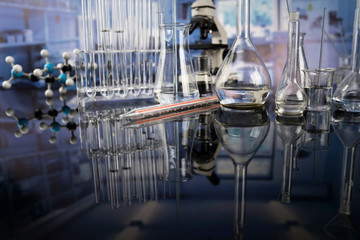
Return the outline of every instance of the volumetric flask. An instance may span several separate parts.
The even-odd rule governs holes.
[[[199,97],[199,93],[196,81],[189,49],[189,26],[191,25],[178,23],[176,24],[160,24],[161,34],[161,47],[159,61],[157,68],[154,93],[155,93],[155,100],[161,104],[178,102],[191,100]]]
[[[250,0],[237,0],[237,33],[238,35],[222,64],[217,74],[215,84],[216,91],[222,105],[233,108],[251,108],[263,105],[267,99],[269,91],[271,87],[271,80],[267,69],[251,40],[250,35]]]

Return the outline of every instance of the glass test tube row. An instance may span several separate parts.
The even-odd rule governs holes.
[[[86,98],[92,99],[98,96],[108,99],[117,98],[148,96],[152,96],[153,92],[153,76],[158,59],[158,55],[160,47],[160,35],[159,26],[163,21],[163,0],[82,0],[82,14],[84,45],[84,51],[79,53],[78,60],[80,73],[79,74],[81,80],[78,84],[81,99]]]
[[[123,110],[122,109],[97,112],[86,112],[81,118],[81,143],[83,148],[87,150],[87,154],[92,161],[95,193],[97,203],[107,200],[111,202],[113,208],[117,208],[125,205],[131,205],[134,200],[142,202],[157,200],[159,194],[166,194],[165,188],[158,187],[158,179],[164,180],[169,171],[169,161],[170,156],[164,124],[134,129],[121,127],[122,124],[118,117]]]

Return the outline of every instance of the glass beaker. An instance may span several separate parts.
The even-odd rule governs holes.
[[[360,22],[360,10],[359,1],[358,1],[354,19],[353,34],[352,50],[351,59],[351,70],[340,84],[334,93],[333,97],[333,101],[336,106],[350,112],[360,112],[360,77],[359,73],[360,69],[359,63],[360,65],[360,28],[359,30],[360,25],[359,20]]]
[[[237,35],[238,35],[220,67],[215,79],[215,88],[221,104],[227,107],[236,108],[250,108],[263,105],[267,99],[271,86],[271,81],[269,73],[258,52],[252,42],[250,36],[250,0],[237,0]]]
[[[201,97],[211,96],[215,94],[214,85],[214,80],[210,72],[210,64],[209,57],[206,55],[194,55],[193,58],[195,73],[196,80],[200,96]]]
[[[286,67],[281,77],[280,82],[277,89],[275,98],[276,106],[276,111],[278,115],[285,116],[297,116],[302,115],[306,107],[306,95],[304,89],[300,86],[301,82],[301,78],[299,66],[299,12],[291,12],[288,27],[288,50]]]
[[[335,70],[333,69],[316,69],[314,70],[304,70],[306,75],[305,84],[305,92],[307,95],[307,110],[320,111],[325,111],[330,110],[332,101],[333,83],[333,77]]]
[[[157,68],[154,92],[156,101],[162,104],[167,103],[171,103],[185,101],[198,98],[199,94],[198,88],[196,82],[192,61],[189,49],[189,24],[177,23],[175,24],[160,24],[161,34],[161,47],[159,61]]]

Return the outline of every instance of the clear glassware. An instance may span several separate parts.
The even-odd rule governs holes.
[[[298,64],[300,72],[300,78],[296,79],[298,80],[298,84],[303,88],[305,87],[305,72],[304,74],[303,70],[308,70],[308,66],[306,57],[304,49],[304,40],[306,33],[300,33],[299,36],[299,47]],[[288,70],[288,65],[286,62],[282,73],[282,78],[285,77],[286,74]]]
[[[284,144],[284,151],[283,172],[281,188],[281,201],[286,203],[290,203],[291,199],[292,179],[293,164],[294,152],[295,145],[297,140],[303,135],[304,131],[304,125],[305,121],[303,117],[285,117],[278,115],[276,116],[275,125],[276,132],[280,137]]]
[[[304,39],[306,35],[306,33],[301,32],[299,36],[299,60],[298,65],[299,63],[300,77],[300,81],[298,82],[301,87],[304,88],[305,86],[305,72],[304,74],[303,70],[309,70],[308,65],[305,53],[304,46]]]
[[[211,96],[215,94],[214,83],[214,79],[211,74],[210,71],[211,67],[210,66],[210,60],[208,56],[206,55],[194,55],[193,58],[195,73],[196,80],[200,96],[201,97]]]
[[[352,189],[354,174],[354,169],[356,149],[357,146],[360,142],[360,133],[359,135],[360,127],[360,113],[348,113],[344,111],[338,110],[333,113],[332,119],[332,125],[335,132],[337,136],[340,140],[344,146],[343,163],[342,174],[343,182],[341,190],[341,199],[339,211],[344,214],[350,214],[351,191]]]
[[[300,73],[300,69],[298,64],[299,56],[299,12],[291,12],[288,27],[288,43],[287,66],[286,71],[284,71],[281,77],[280,82],[277,89],[275,97],[276,109],[277,114],[284,116],[297,116],[302,115],[306,107],[306,95],[304,89],[300,86],[301,78]]]
[[[307,110],[316,111],[326,111],[330,110],[332,102],[333,84],[333,76],[336,70],[328,68],[329,69],[316,69],[304,70],[305,76],[306,76],[305,81],[305,92],[307,96],[307,100],[306,105]]]
[[[354,179],[355,159],[356,148],[360,141],[360,135],[358,134],[360,129],[360,113],[355,113],[347,112],[340,110],[338,110],[333,113],[332,120],[332,125],[336,134],[341,141],[344,147],[344,151],[342,163],[342,167],[340,195],[340,203],[337,215],[327,223],[324,227],[325,232],[331,237],[335,239],[341,239],[347,236],[346,239],[360,239],[360,233],[357,223],[356,225],[351,217],[351,203]]]
[[[252,42],[250,35],[250,0],[237,0],[237,37],[220,67],[215,79],[215,88],[221,104],[227,107],[236,108],[251,108],[260,106],[264,104],[268,97],[271,86],[271,81],[269,73],[258,52]]]
[[[157,68],[154,92],[156,101],[162,104],[185,101],[198,98],[199,96],[198,86],[197,86],[191,57],[189,47],[189,24],[175,23],[177,24],[160,24],[161,34],[161,47],[159,61]]]
[[[335,92],[337,87],[338,87],[341,82],[347,75],[350,72],[351,68],[350,63],[351,55],[339,55],[338,58],[338,66],[335,71],[333,79],[333,91]]]
[[[243,236],[245,228],[245,205],[246,177],[247,167],[252,158],[260,147],[267,135],[270,127],[270,121],[265,108],[260,108],[248,110],[232,109],[224,107],[221,107],[216,116],[214,122],[216,134],[217,134],[223,147],[232,160],[235,170],[235,205],[234,228],[234,239],[243,239]],[[240,179],[242,180],[242,184],[240,184]],[[239,197],[241,192],[241,200]]]
[[[353,31],[353,37],[351,59],[351,69],[348,74],[340,84],[334,93],[333,97],[333,101],[336,106],[350,112],[360,112],[360,72],[359,74],[360,68],[360,28],[359,30],[360,24],[360,12],[359,0],[357,3],[357,7],[355,11]]]

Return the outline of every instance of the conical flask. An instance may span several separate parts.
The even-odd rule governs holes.
[[[357,7],[355,11],[354,23],[353,32],[352,53],[351,60],[351,69],[348,74],[340,84],[336,90],[333,96],[333,103],[338,107],[350,112],[360,112],[360,73],[359,75],[360,67],[360,28],[359,30],[360,25],[359,20],[360,22],[360,15],[359,0],[357,2]]]
[[[299,12],[291,12],[288,27],[288,45],[287,66],[286,71],[283,71],[280,82],[278,86],[275,98],[276,104],[276,111],[278,115],[285,116],[297,116],[302,115],[306,107],[306,94],[304,90],[300,85],[301,79],[300,71],[298,62],[299,58]]]
[[[298,80],[298,84],[304,89],[305,85],[305,72],[304,74],[303,70],[308,70],[308,66],[307,61],[305,54],[304,47],[304,40],[306,33],[300,33],[299,36],[299,41],[298,64],[300,73],[300,77],[296,80]],[[283,69],[281,79],[285,77],[288,70],[288,65],[286,62],[285,65]]]
[[[250,35],[250,0],[237,0],[237,33],[238,35],[218,71],[215,84],[216,91],[222,105],[233,108],[250,108],[263,105],[267,99],[269,91],[271,87],[271,81],[269,73],[266,67],[251,40]]]
[[[157,68],[154,92],[155,94],[155,100],[163,104],[185,101],[198,98],[199,96],[198,86],[197,86],[191,57],[189,47],[189,24],[176,23],[176,24],[160,24],[161,36],[161,47],[159,61]]]
[[[298,62],[300,73],[300,81],[298,82],[300,86],[304,89],[305,85],[305,72],[304,74],[303,70],[308,70],[308,65],[304,49],[304,40],[306,33],[301,32],[299,36],[299,64]]]

